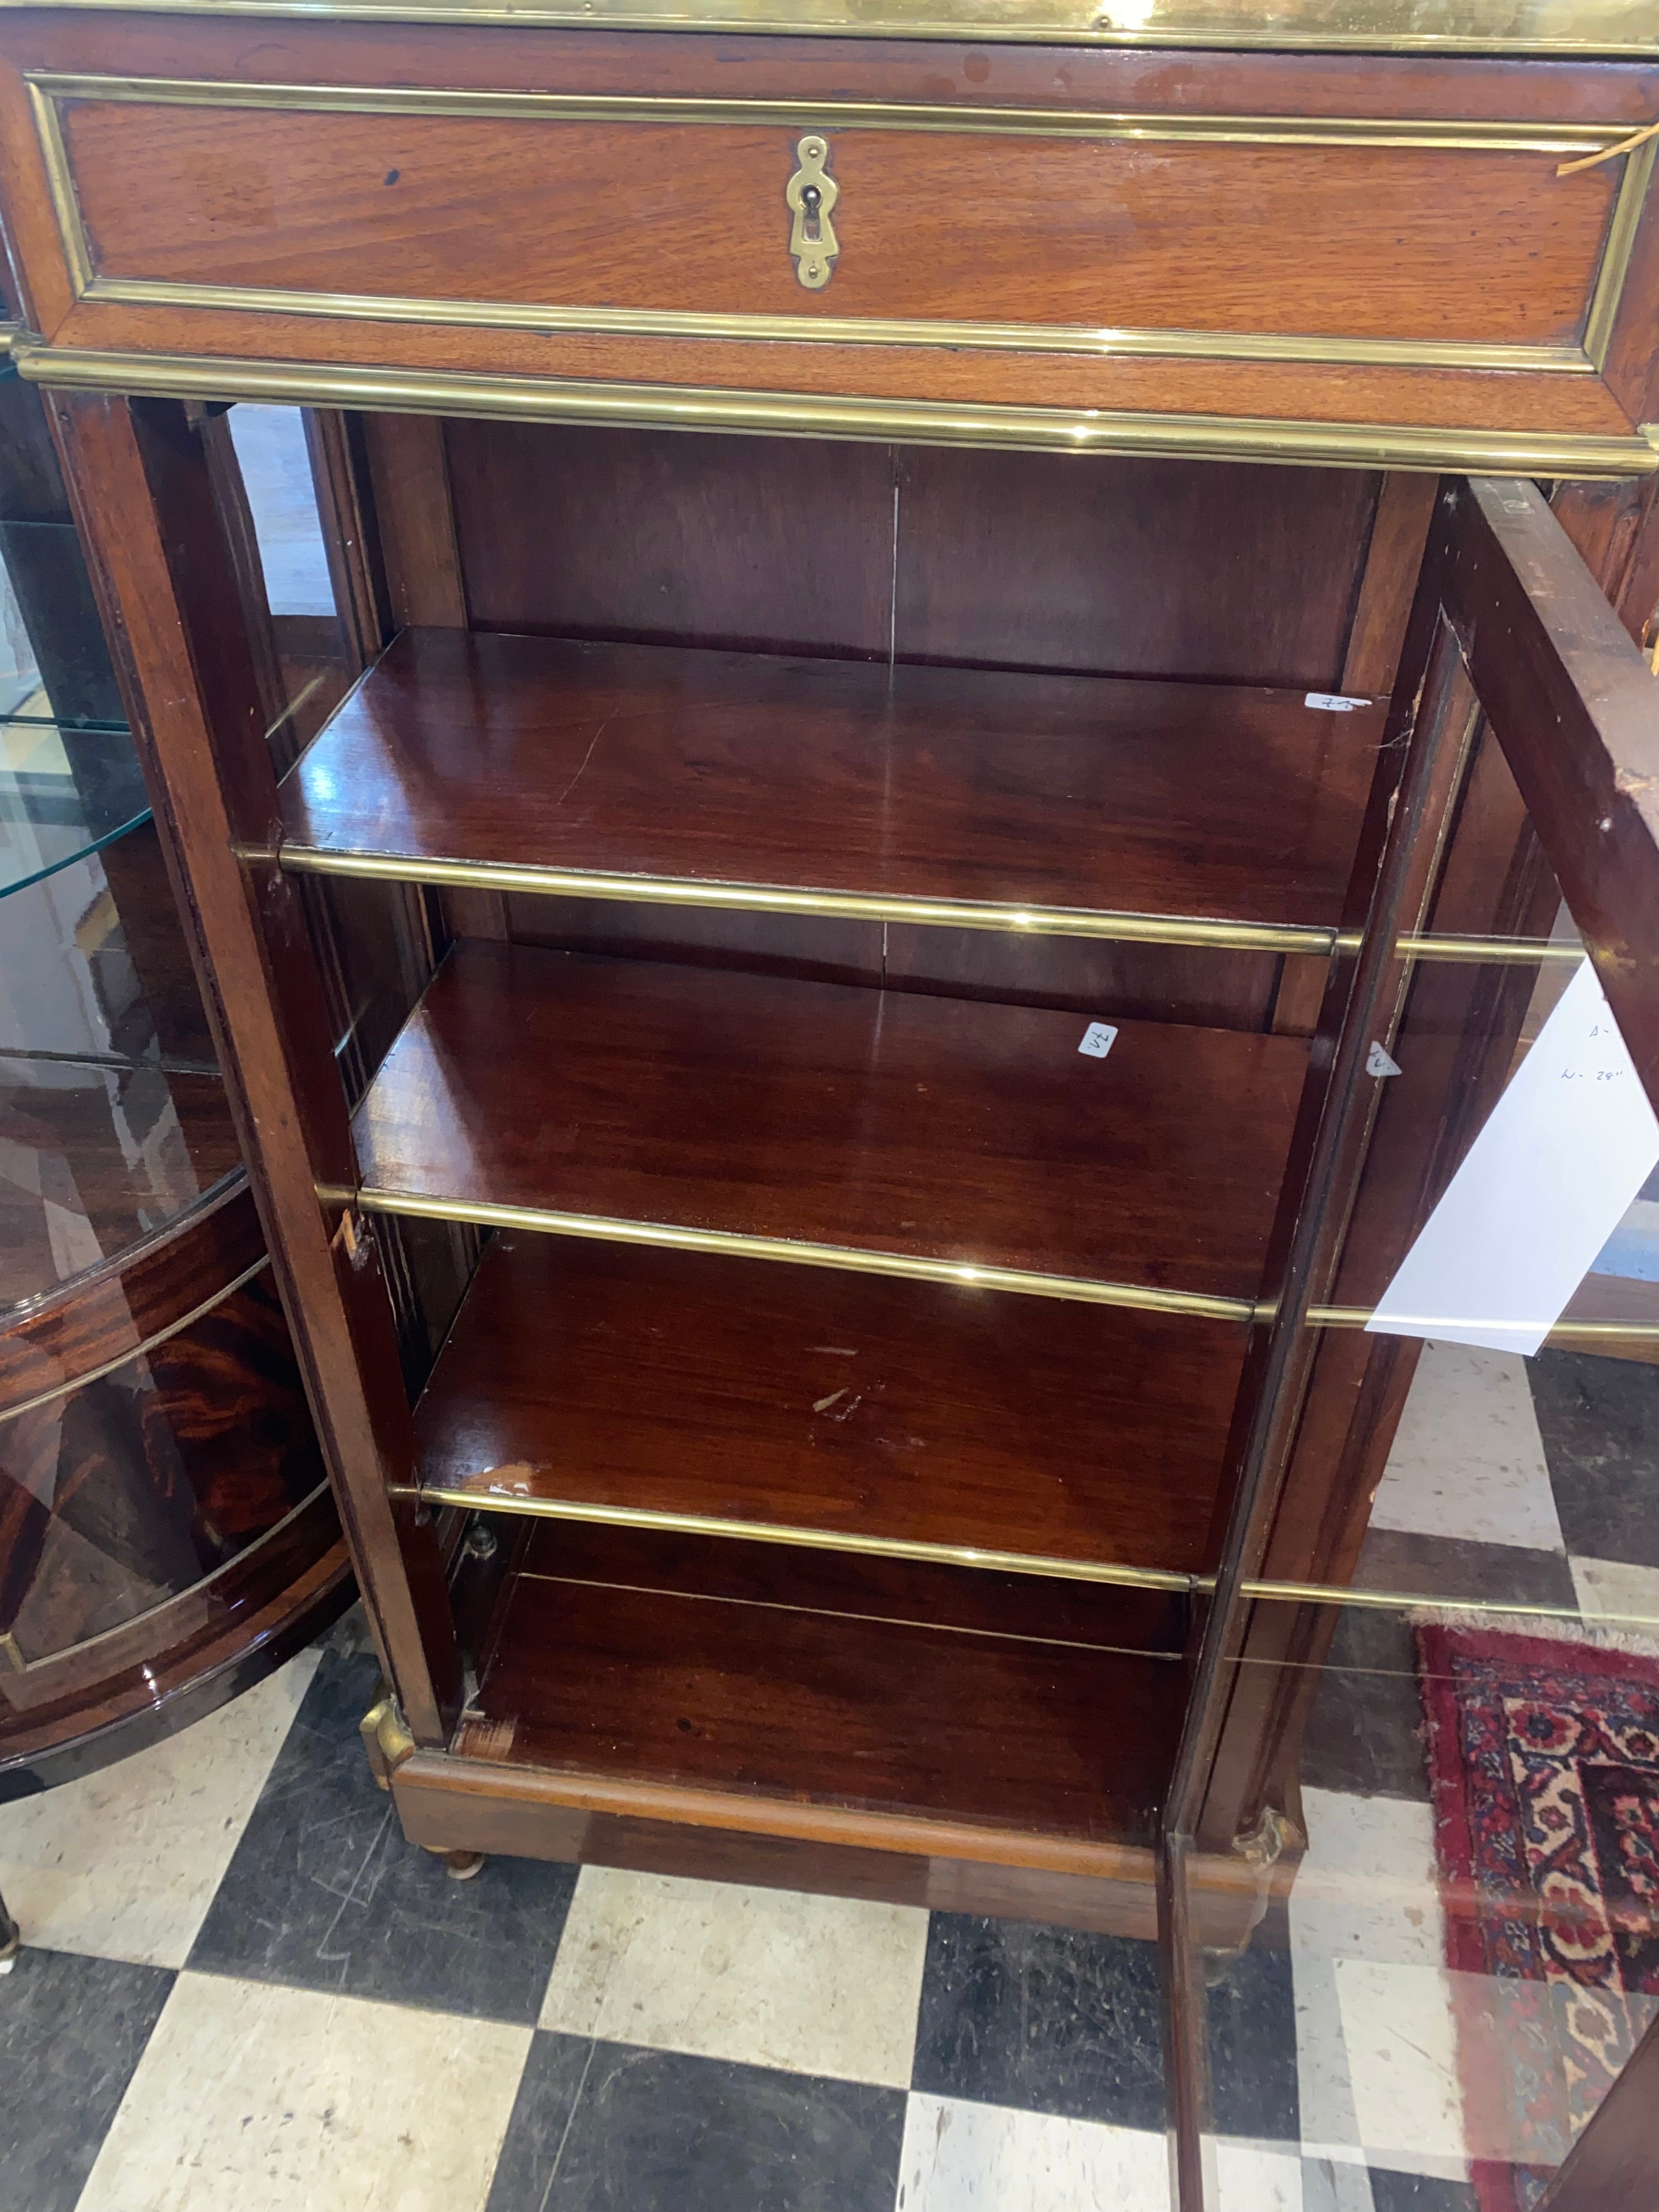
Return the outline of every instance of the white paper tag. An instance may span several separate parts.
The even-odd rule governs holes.
[[[1659,1160],[1659,1125],[1589,961],[1572,979],[1366,1324],[1371,1332],[1414,1335],[1528,1354],[1536,1352]]]
[[[1310,708],[1334,712],[1348,712],[1370,706],[1372,702],[1367,698],[1318,693],[1310,691],[1304,696],[1304,706]]]
[[[1375,1078],[1388,1078],[1398,1076],[1402,1073],[1400,1066],[1380,1042],[1371,1041],[1365,1063],[1365,1073]]]
[[[1118,1033],[1115,1026],[1094,1021],[1088,1025],[1078,1048],[1081,1054],[1103,1059],[1108,1054]]]

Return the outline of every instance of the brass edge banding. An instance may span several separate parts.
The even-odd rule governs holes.
[[[325,1184],[316,1187],[322,1206],[521,1230],[540,1233],[815,1267],[1231,1322],[1249,1322],[1257,1311],[1253,1300],[1081,1279],[741,1233],[710,1231],[483,1200],[467,1201],[364,1186],[356,1189]]]
[[[1659,142],[1650,141],[1624,158],[1625,170],[1614,203],[1600,268],[1592,294],[1583,339],[1583,349],[1588,366],[1599,374],[1605,367],[1656,158],[1659,154]]]
[[[791,1547],[1186,1594],[1193,1585],[1190,1575],[1173,1571],[1143,1569],[963,1545],[842,1533],[834,1530],[647,1509],[611,1506],[425,1483],[402,1494],[416,1495],[430,1504],[611,1527],[702,1535]]]
[[[146,1355],[214,1310],[270,1264],[268,1252],[221,1289],[178,1319],[115,1356],[64,1382],[9,1407],[0,1407],[0,1425],[70,1395]]]
[[[311,405],[778,435],[1015,449],[1124,453],[1488,474],[1628,477],[1659,471],[1659,447],[1642,436],[1509,432],[1006,406],[616,383],[592,380],[61,348],[19,339],[12,350],[24,379],[55,388],[190,398],[268,400]]]
[[[20,1670],[37,1675],[96,1647],[129,1635],[136,1628],[165,1611],[182,1596],[197,1595],[235,1568],[246,1567],[259,1547],[272,1541],[320,1499],[331,1492],[327,1478],[239,1552],[184,1592],[173,1592],[110,1628],[30,1661],[20,1658]]]
[[[1436,150],[1574,154],[1596,149],[1628,126],[1606,122],[1522,123],[1474,119],[1252,115],[982,106],[951,103],[596,94],[152,77],[31,70],[24,74],[32,89],[49,99],[111,103],[536,119],[852,129],[1158,142],[1378,146]]]
[[[94,278],[91,258],[56,99],[26,76],[24,82],[68,274],[75,297],[83,296]]]
[[[1630,30],[1638,13],[1620,0],[1547,9],[1565,28],[1516,30],[1513,9],[1503,9],[1503,29],[1485,27],[1492,10],[1476,4],[1443,11],[1442,28],[1422,28],[1420,8],[1390,6],[1386,0],[1352,11],[1345,25],[1303,27],[1285,8],[1254,0],[1247,10],[1140,3],[1136,24],[1115,25],[1109,7],[1066,5],[1066,0],[1004,0],[989,7],[935,0],[910,10],[899,0],[865,10],[839,0],[524,0],[522,6],[470,0],[146,0],[146,13],[261,19],[439,23],[485,28],[494,25],[843,37],[1071,44],[1130,49],[1176,47],[1241,51],[1651,58],[1659,54],[1659,37]],[[131,0],[57,0],[69,9],[131,11]],[[0,9],[33,7],[39,0],[0,0]]]
[[[1596,374],[1597,364],[1582,346],[1104,328],[1066,325],[1000,324],[914,319],[847,318],[555,306],[95,276],[77,293],[95,304],[282,313],[448,328],[482,328],[599,335],[1050,353],[1108,358],[1160,358]]]

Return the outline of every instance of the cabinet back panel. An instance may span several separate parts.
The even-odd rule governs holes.
[[[1381,477],[1354,471],[873,446],[450,418],[443,427],[469,623],[477,629],[781,652],[1339,690]],[[507,934],[522,942],[1137,1016],[1259,1030],[1272,1020],[1277,957],[901,929],[873,924],[516,896],[507,903]]]
[[[446,428],[457,532],[471,624],[484,629],[865,657],[935,660],[1328,690],[1338,685],[1380,479],[1370,472],[874,446],[450,419]]]

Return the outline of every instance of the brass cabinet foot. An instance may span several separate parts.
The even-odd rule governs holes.
[[[425,1849],[442,1861],[449,1878],[455,1881],[466,1881],[474,1877],[483,1868],[485,1863],[485,1855],[479,1852],[458,1850],[447,1850],[441,1846],[425,1845]]]

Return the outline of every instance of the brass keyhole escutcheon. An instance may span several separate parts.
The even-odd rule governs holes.
[[[823,137],[811,133],[799,140],[796,149],[799,166],[786,188],[786,201],[793,214],[789,250],[795,260],[799,283],[807,289],[821,289],[830,283],[839,247],[830,216],[839,196],[839,186],[827,171],[830,149]]]

